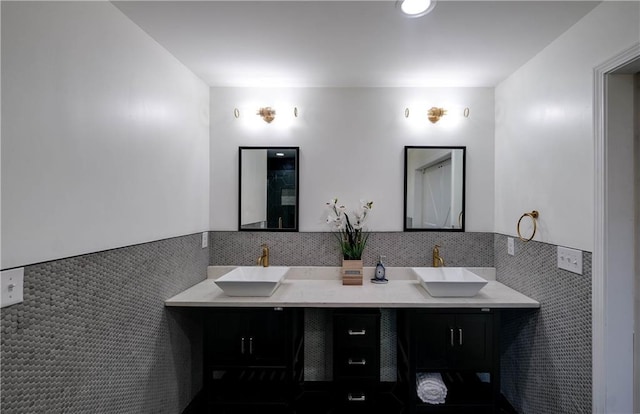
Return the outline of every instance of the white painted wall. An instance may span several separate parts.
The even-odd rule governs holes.
[[[132,244],[208,230],[209,152],[208,121],[209,88],[109,2],[2,2],[2,213],[2,269]]]
[[[596,66],[640,39],[639,2],[604,2],[503,82],[496,89],[495,154],[495,232],[516,236],[516,224],[521,214],[535,209],[540,212],[535,240],[593,251],[594,215],[593,92],[593,71]]]
[[[300,231],[328,231],[325,221],[325,203],[334,196],[349,209],[356,208],[360,199],[372,199],[374,203],[368,227],[372,231],[403,231],[403,153],[405,145],[467,146],[467,231],[493,231],[493,203],[494,197],[493,164],[494,109],[492,88],[261,88],[211,88],[211,230],[237,230],[238,198],[238,146],[300,146]],[[427,121],[426,112],[431,106],[444,106],[450,113],[435,125]],[[262,106],[273,106],[277,112],[275,120],[269,125],[254,113]],[[467,120],[461,115],[467,105],[470,109],[470,116]],[[293,118],[293,106],[299,107],[299,118]],[[406,107],[410,107],[410,116],[407,120],[403,114]],[[233,110],[238,107],[241,117],[234,119]]]

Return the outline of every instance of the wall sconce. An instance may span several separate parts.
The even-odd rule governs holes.
[[[433,107],[428,110],[428,111],[427,115],[430,122],[434,123],[434,124],[440,120],[442,116],[446,115],[447,111],[446,110],[442,108]]]
[[[276,111],[270,107],[263,107],[258,110],[257,115],[260,115],[265,122],[270,123],[275,119]]]

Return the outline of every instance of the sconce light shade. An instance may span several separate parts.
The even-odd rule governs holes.
[[[433,107],[429,109],[427,114],[428,116],[429,121],[435,124],[435,123],[439,121],[442,116],[446,115],[447,111],[443,108],[441,108]]]
[[[263,107],[258,110],[257,115],[260,115],[265,122],[270,123],[275,119],[276,111],[270,107]]]

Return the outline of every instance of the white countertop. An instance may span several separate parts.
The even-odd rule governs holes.
[[[468,268],[489,281],[476,296],[468,298],[435,298],[430,296],[411,273],[409,268],[386,268],[387,284],[374,284],[370,280],[373,274],[373,268],[365,268],[365,277],[362,286],[343,286],[340,277],[340,267],[292,267],[276,291],[269,297],[229,297],[213,281],[236,266],[210,266],[207,279],[165,301],[165,306],[192,307],[294,307],[317,308],[510,308],[540,308],[540,303],[496,281],[494,268]]]

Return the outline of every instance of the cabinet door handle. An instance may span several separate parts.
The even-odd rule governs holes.
[[[253,337],[250,337],[249,340],[249,354],[252,355],[253,355]]]
[[[353,358],[349,358],[348,361],[348,365],[366,365],[366,359],[362,358],[362,359],[357,361],[352,359]]]
[[[348,332],[349,335],[351,336],[364,335],[366,334],[366,330],[364,329],[356,331],[354,330],[349,329]]]
[[[241,354],[244,355],[245,353],[245,339],[243,336],[241,339]]]
[[[454,329],[452,328],[450,328],[450,346],[453,347],[454,345]]]
[[[348,401],[362,401],[360,402],[366,401],[366,396],[363,394],[361,394],[357,396],[355,396],[350,393],[348,395]]]
[[[462,346],[463,344],[463,330],[460,328],[458,329],[459,333],[459,345]]]

